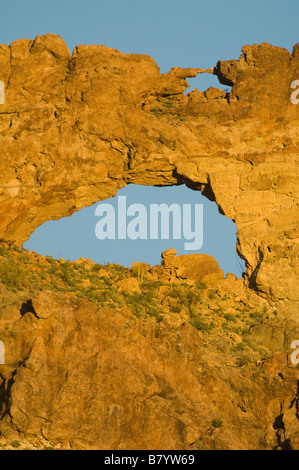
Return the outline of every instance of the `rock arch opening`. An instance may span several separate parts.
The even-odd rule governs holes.
[[[77,212],[71,216],[62,218],[56,221],[49,221],[37,228],[28,241],[24,244],[24,248],[37,252],[44,256],[49,255],[57,259],[61,258],[74,261],[82,257],[101,264],[114,263],[129,267],[135,262],[147,263],[153,266],[161,263],[161,253],[172,246],[179,255],[199,253],[209,255],[216,259],[225,275],[230,272],[241,278],[245,270],[245,263],[238,255],[236,249],[236,226],[233,221],[225,217],[214,201],[213,193],[206,186],[202,193],[182,183],[174,186],[155,187],[130,184],[118,191],[116,196],[96,203]],[[153,206],[158,207],[158,227],[153,227],[152,210]],[[98,235],[100,230],[103,236],[97,236],[96,231],[98,223]],[[110,206],[110,220],[106,213]],[[164,212],[159,210],[164,205]],[[202,209],[202,218],[199,217]],[[202,243],[199,248],[200,238]]]
[[[206,72],[207,73],[200,73],[195,77],[186,79],[190,86],[186,89],[185,94],[188,94],[196,89],[201,92],[206,92],[210,87],[214,88],[219,89],[223,91],[228,94],[232,90],[232,86],[220,84],[218,77],[215,74]]]

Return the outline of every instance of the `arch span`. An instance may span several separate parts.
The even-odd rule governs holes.
[[[237,250],[246,263],[246,283],[269,298],[298,300],[297,280],[299,276],[298,253],[298,167],[297,163],[299,107],[290,101],[290,85],[299,69],[299,47],[294,45],[293,53],[267,44],[244,46],[239,60],[219,61],[211,72],[217,75],[221,83],[233,87],[228,101],[225,96],[203,97],[197,93],[184,94],[187,87],[186,78],[194,76],[194,68],[161,74],[154,60],[146,55],[127,54],[102,46],[77,46],[72,55],[60,37],[51,34],[31,40],[22,40],[1,48],[1,65],[4,76],[9,76],[9,102],[0,122],[0,186],[0,237],[21,245],[45,221],[58,219],[113,195],[128,183],[162,186],[186,183],[215,200],[221,212],[236,223],[238,232]]]

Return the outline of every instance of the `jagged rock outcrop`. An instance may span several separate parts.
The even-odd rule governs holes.
[[[182,255],[176,256],[177,252],[172,247],[162,253],[162,267],[165,273],[171,278],[182,280],[187,280],[199,283],[203,283],[211,285],[216,285],[220,280],[224,279],[224,273],[220,268],[217,261],[211,256],[204,254],[198,254]]]
[[[77,46],[72,55],[60,37],[49,34],[32,40],[23,39],[0,47],[0,78],[5,84],[5,104],[0,104],[0,189],[0,237],[22,244],[39,225],[48,220],[60,218],[95,202],[116,194],[117,189],[129,183],[152,185],[187,184],[217,202],[220,211],[237,223],[238,251],[246,261],[246,282],[269,298],[298,300],[298,131],[299,107],[291,102],[291,84],[299,75],[299,44],[295,45],[292,54],[285,49],[267,44],[244,46],[239,60],[220,61],[210,70],[173,68],[169,73],[161,74],[152,57],[135,54],[130,55],[102,46]],[[202,72],[215,73],[222,83],[233,87],[229,94],[212,89],[203,93],[196,90],[186,96],[187,78]]]
[[[210,255],[196,253],[194,254],[176,256],[177,252],[174,248],[170,248],[161,253],[161,265],[156,265],[152,267],[146,263],[136,262],[132,264],[132,271],[138,275],[139,277],[144,275],[149,278],[173,281],[173,282],[186,281],[191,284],[204,284],[208,286],[218,286],[224,278],[224,273],[222,269],[220,269],[218,262]]]

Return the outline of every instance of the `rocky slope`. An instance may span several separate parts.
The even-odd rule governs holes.
[[[6,363],[0,366],[0,444],[5,448],[19,448],[190,449],[299,449],[298,435],[298,368],[290,361],[291,343],[299,338],[298,303],[298,130],[299,106],[291,102],[291,83],[299,77],[299,44],[291,52],[267,44],[244,46],[239,60],[221,61],[209,70],[175,68],[163,75],[151,57],[140,55],[130,55],[102,46],[77,46],[72,55],[61,38],[51,34],[0,46],[0,76],[5,88],[5,104],[0,104],[0,278],[0,340],[5,342]],[[18,249],[39,224],[51,219],[57,219],[112,195],[128,183],[155,185],[185,184],[217,202],[220,211],[237,223],[238,251],[247,264],[244,279],[223,275],[214,259],[177,256],[171,251],[163,254],[161,266],[132,265],[132,271],[114,265],[98,266],[89,261],[60,262]],[[229,94],[213,88],[186,94],[187,78],[203,72],[216,74],[222,83],[233,87]]]
[[[299,370],[290,362],[290,345],[294,335],[299,338],[299,324],[293,320],[282,321],[278,312],[233,275],[220,279],[219,268],[217,286],[214,278],[198,272],[191,280],[181,280],[170,274],[164,259],[176,255],[165,253],[161,266],[133,265],[132,270],[116,265],[99,266],[84,258],[75,263],[55,260],[6,246],[1,252],[0,262],[2,306],[0,320],[0,335],[6,346],[6,364],[0,366],[0,444],[2,448],[41,449],[53,448],[68,449],[298,449],[298,394]]]
[[[221,211],[236,222],[238,233],[238,250],[247,263],[247,283],[275,299],[298,299],[297,279],[298,274],[298,170],[299,106],[292,104],[290,85],[299,73],[299,45],[294,46],[292,56],[287,50],[267,44],[244,46],[239,60],[221,61],[208,72],[216,74],[222,83],[233,86],[230,94],[212,88],[204,93],[195,91],[185,96],[186,78],[202,73],[201,69],[174,69],[162,75],[151,57],[136,54],[128,55],[103,46],[78,46],[71,55],[61,37],[50,34],[31,40],[17,40],[9,46],[0,45],[0,78],[5,84],[5,104],[0,108],[1,184],[1,237],[22,244],[36,227],[47,220],[68,215],[81,208],[113,195],[127,183],[167,185],[185,183],[216,201]]]

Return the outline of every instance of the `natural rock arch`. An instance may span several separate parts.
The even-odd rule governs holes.
[[[299,108],[290,101],[290,84],[299,72],[299,43],[292,52],[267,44],[244,46],[239,60],[221,61],[209,72],[217,75],[221,83],[233,87],[229,95],[213,88],[209,93],[195,92],[184,95],[187,84],[185,79],[208,70],[175,68],[163,75],[150,56],[127,54],[102,46],[78,46],[71,55],[61,37],[50,34],[32,40],[20,40],[0,48],[0,65],[4,78],[9,77],[9,98],[0,122],[1,164],[0,237],[21,245],[39,225],[47,220],[59,218],[113,195],[128,183],[152,185],[171,185],[184,183],[216,201],[222,213],[235,221],[238,231],[238,252],[246,261],[246,283],[273,299],[298,299],[298,166],[297,162]]]

